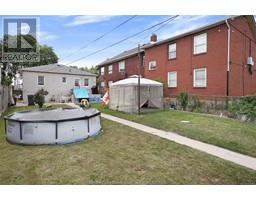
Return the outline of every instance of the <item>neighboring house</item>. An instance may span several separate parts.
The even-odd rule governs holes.
[[[141,74],[146,78],[154,80],[159,80],[165,84],[164,93],[165,97],[174,97],[179,93],[183,91],[202,97],[216,97],[239,96],[250,95],[256,93],[256,68],[254,62],[256,62],[256,26],[254,16],[237,16],[208,25],[189,32],[172,37],[143,47],[143,60],[144,66]],[[134,53],[133,64],[125,67],[126,71],[131,70],[133,74],[137,74],[138,62],[135,58],[139,55]],[[108,74],[107,69],[108,64],[102,66],[106,68],[101,78],[105,81],[114,81],[114,70],[112,76]]]
[[[15,90],[22,90],[23,80],[20,73],[17,73],[15,76],[15,78],[13,80],[12,86],[13,85]]]
[[[46,97],[46,102],[55,99],[55,101],[59,102],[66,99],[66,98],[71,96],[71,90],[76,86],[84,87],[88,88],[90,94],[92,87],[96,86],[96,75],[91,73],[74,68],[63,65],[57,64],[49,64],[49,65],[27,68],[22,69],[23,85],[23,99],[25,103],[29,102],[27,96],[35,94],[41,87],[49,93]]]
[[[144,72],[142,68],[140,72],[139,71],[139,62],[140,58],[142,63],[144,53],[144,48],[150,44],[145,44],[140,47],[140,55],[138,52],[138,47],[125,51],[118,55],[106,60],[101,63],[97,65],[98,71],[99,69],[100,81],[100,88],[104,90],[104,89],[108,88],[111,83],[124,79],[130,76],[135,75],[140,73],[143,77]],[[151,37],[151,43],[152,43],[156,42],[157,38],[155,34],[154,33]]]
[[[255,66],[248,65],[247,61],[250,56],[256,62],[256,28],[255,21],[253,16],[238,16],[227,20],[223,20],[213,24],[156,43],[145,48],[144,72],[144,76],[150,79],[160,78],[166,83],[165,96],[172,97],[176,96],[180,92],[185,91],[191,94],[195,94],[199,96],[210,97],[240,96],[249,95],[256,93],[256,75]]]

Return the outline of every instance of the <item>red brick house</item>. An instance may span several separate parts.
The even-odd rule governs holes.
[[[100,85],[101,89],[105,89],[108,88],[110,83],[115,82],[121,80],[128,77],[129,76],[134,75],[139,73],[139,59],[138,48],[134,48],[129,50],[128,50],[118,55],[106,60],[98,65],[96,66],[99,70],[100,80]],[[144,53],[144,49],[140,49],[140,56],[143,57]]]
[[[256,62],[256,24],[253,16],[239,16],[220,21],[177,36],[157,42],[154,34],[154,43],[146,45],[142,48],[141,53],[143,60],[143,77],[155,80],[162,80],[166,86],[164,91],[165,97],[175,97],[179,92],[184,91],[202,97],[215,97],[240,96],[256,94],[256,68],[253,62]],[[103,62],[98,66],[102,74],[100,79],[105,82],[105,86],[110,81],[116,81],[131,75],[138,74],[138,67],[139,63],[137,49],[135,48]],[[120,65],[121,60],[125,62],[125,73],[119,70],[123,68],[123,64]],[[105,71],[101,70],[105,67]]]
[[[253,16],[239,16],[221,21],[195,30],[190,32],[167,39],[156,43],[145,48],[144,73],[145,77],[151,79],[160,79],[166,83],[165,96],[172,97],[176,96],[179,92],[183,91],[200,96],[212,97],[215,96],[221,97],[230,96],[240,96],[256,94],[256,69],[255,65],[248,65],[247,60],[252,58],[253,61],[256,61],[256,28],[255,21]]]
[[[144,75],[144,70],[142,67],[141,70],[138,66],[142,64],[144,55],[144,48],[151,44],[155,43],[157,41],[157,37],[154,33],[150,38],[150,43],[142,45],[140,48],[140,53],[138,53],[138,47],[125,51],[113,57],[108,59],[97,65],[98,71],[99,69],[100,80],[100,84],[101,92],[103,93],[109,86],[112,82],[115,82],[126,78],[130,76],[139,74]],[[140,60],[141,64],[139,62]]]
[[[101,93],[105,93],[103,92],[108,88],[111,83],[124,79],[132,75],[138,74],[139,72],[139,58],[141,57],[142,58],[144,54],[144,50],[142,49],[141,48],[140,55],[139,57],[138,50],[138,48],[134,48],[129,50],[128,50],[112,58],[106,60],[98,65],[97,64],[98,71],[99,69],[100,81],[100,89]],[[141,72],[143,73],[142,69]]]

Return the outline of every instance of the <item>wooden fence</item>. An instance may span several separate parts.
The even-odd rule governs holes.
[[[4,86],[0,85],[0,115],[3,113],[8,106],[9,98],[9,88],[6,86]]]

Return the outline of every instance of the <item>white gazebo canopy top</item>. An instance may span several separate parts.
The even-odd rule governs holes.
[[[134,85],[138,85],[138,76],[134,75],[135,76],[130,76],[130,77],[116,82],[112,83],[110,87],[115,86],[123,86]],[[152,80],[144,78],[140,78],[140,85],[143,86],[163,86],[163,84],[159,82]]]

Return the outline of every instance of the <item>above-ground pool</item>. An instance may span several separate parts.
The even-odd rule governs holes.
[[[97,135],[101,131],[100,116],[100,112],[93,108],[86,109],[76,108],[57,108],[53,109],[49,109],[33,110],[26,111],[16,112],[5,117],[5,125],[6,139],[12,143],[32,145],[43,144],[64,144],[76,142],[81,141],[89,137]]]

